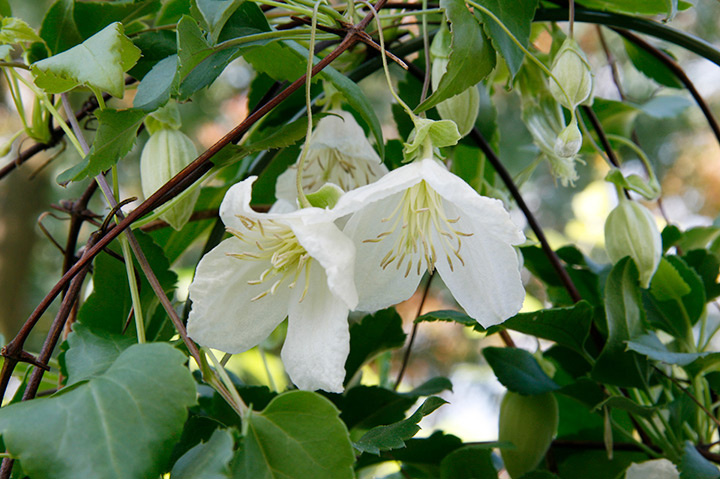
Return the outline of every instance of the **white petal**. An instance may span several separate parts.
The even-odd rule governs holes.
[[[317,260],[325,271],[327,278],[327,286],[333,294],[342,299],[350,309],[354,309],[358,301],[358,297],[354,282],[355,247],[352,241],[335,226],[332,222],[318,223],[310,225],[306,225],[300,222],[293,222],[289,224],[294,232],[298,241],[313,258]],[[325,217],[329,218],[328,214],[324,211],[320,210]]]
[[[475,190],[460,178],[449,171],[435,160],[426,159],[416,163],[421,166],[423,179],[441,196],[447,201],[457,206],[464,215],[470,215],[474,224],[481,225],[483,234],[490,234],[511,244],[521,244],[525,239],[523,233],[512,221],[509,214],[505,209],[501,201],[479,195]]]
[[[447,217],[461,217],[454,226],[457,230],[466,233],[472,233],[472,236],[461,237],[460,254],[464,262],[464,266],[457,257],[451,254],[453,270],[451,270],[446,257],[440,253],[439,243],[441,239],[437,233],[433,234],[433,241],[439,256],[435,266],[449,290],[467,313],[485,327],[500,323],[517,313],[522,306],[525,295],[518,267],[518,259],[514,249],[504,238],[499,238],[492,229],[497,226],[492,222],[484,223],[451,205],[445,203]]]
[[[286,316],[291,290],[282,284],[273,295],[269,295],[252,302],[252,298],[270,288],[271,282],[258,285],[249,285],[247,281],[256,280],[269,264],[261,261],[243,260],[228,256],[227,253],[239,253],[248,251],[249,247],[235,237],[225,240],[203,257],[198,265],[195,277],[189,289],[190,298],[193,302],[188,321],[188,334],[201,345],[215,348],[230,353],[239,353],[255,346],[265,339]]]
[[[256,176],[251,176],[245,180],[234,185],[228,190],[221,204],[219,212],[221,218],[226,227],[237,229],[243,229],[243,225],[236,215],[250,213],[253,218],[256,214],[249,206],[252,194],[252,185],[257,178]]]
[[[277,200],[283,200],[292,205],[296,203],[298,195],[297,196],[296,177],[296,168],[290,167],[277,177],[275,191],[275,196]]]
[[[337,150],[345,155],[353,157],[361,161],[366,161],[371,163],[380,164],[381,160],[366,138],[364,131],[358,124],[352,114],[343,110],[330,110],[331,115],[321,119],[318,123],[311,138],[311,148],[316,149],[328,148]]]
[[[666,459],[657,459],[648,461],[640,463],[632,463],[626,472],[625,479],[679,479],[680,476],[674,464]]]
[[[401,302],[409,298],[415,291],[425,271],[423,266],[418,276],[415,264],[407,277],[403,266],[398,271],[396,261],[383,269],[380,265],[381,261],[392,248],[403,229],[398,226],[391,235],[386,236],[379,242],[365,242],[365,240],[374,239],[391,228],[391,222],[382,222],[383,218],[389,217],[402,199],[404,190],[383,199],[372,203],[350,217],[344,229],[344,233],[351,237],[356,246],[355,282],[359,297],[358,310],[372,312]]]
[[[345,373],[344,367],[349,351],[348,309],[344,301],[333,295],[326,287],[326,279],[322,270],[316,263],[311,268],[309,291],[301,303],[299,300],[302,290],[299,283],[290,302],[287,335],[282,351],[281,356],[287,372],[295,385],[300,389],[313,390],[320,389],[330,392],[342,392]]]

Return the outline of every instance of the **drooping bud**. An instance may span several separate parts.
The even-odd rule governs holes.
[[[442,120],[450,120],[456,123],[459,133],[463,136],[467,135],[472,129],[479,113],[480,95],[477,86],[473,86],[437,104],[436,108]],[[451,35],[444,24],[433,40],[431,48],[432,64],[431,75],[432,89],[436,90],[443,76],[446,72],[449,59]]]
[[[549,89],[554,98],[568,109],[573,110],[579,105],[587,102],[591,99],[593,88],[593,73],[584,53],[573,39],[567,38],[556,55],[551,71],[556,80],[550,78],[549,83]]]
[[[661,236],[651,212],[641,204],[622,198],[619,205],[609,213],[605,226],[605,247],[611,261],[615,263],[626,256],[630,256],[634,261],[639,271],[640,283],[643,288],[647,288],[659,264],[662,254],[662,245]]]
[[[191,139],[178,130],[164,128],[153,133],[144,147],[141,155],[140,166],[142,191],[146,198],[150,196],[197,157],[197,151]],[[199,189],[185,192],[172,200],[167,204],[167,210],[162,213],[160,217],[176,230],[180,230],[188,221],[193,211],[200,192]]]
[[[583,138],[576,121],[574,117],[573,118],[569,125],[562,130],[555,141],[554,147],[554,151],[557,156],[564,158],[570,158],[575,156],[579,151],[582,145]]]
[[[514,449],[506,448],[501,449],[501,454],[506,470],[512,479],[517,479],[536,468],[547,452],[558,427],[559,414],[557,400],[551,392],[528,397],[508,390],[500,406],[499,425],[499,441],[510,441],[515,447]]]

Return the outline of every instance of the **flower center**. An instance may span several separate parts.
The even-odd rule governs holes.
[[[271,219],[265,220],[259,220],[240,215],[236,215],[242,223],[246,230],[242,231],[228,228],[229,232],[244,243],[252,247],[252,251],[228,255],[241,260],[261,261],[269,263],[269,267],[263,271],[258,279],[248,281],[249,285],[271,284],[270,288],[259,294],[250,300],[255,301],[269,294],[274,294],[282,282],[289,278],[292,278],[288,288],[294,288],[301,274],[305,274],[305,285],[300,301],[302,301],[307,293],[310,273],[311,257],[299,243],[293,231],[287,226]]]
[[[366,242],[380,242],[400,228],[400,234],[396,237],[395,242],[380,263],[383,269],[396,261],[396,269],[400,269],[407,258],[405,276],[407,277],[412,269],[414,260],[418,276],[422,272],[423,258],[429,272],[433,272],[437,257],[437,249],[441,249],[445,254],[450,270],[454,270],[452,257],[456,257],[464,267],[465,263],[460,253],[461,237],[473,234],[462,232],[453,226],[460,218],[447,218],[441,197],[424,180],[406,190],[401,201],[395,209],[383,222],[391,223],[389,230],[381,233],[375,238],[363,240]],[[435,237],[440,244],[432,243]],[[433,235],[433,230],[438,235]]]
[[[302,183],[305,192],[313,192],[327,182],[331,182],[341,187],[345,192],[370,183],[372,177],[377,176],[373,172],[371,163],[367,161],[350,157],[333,148],[323,148],[310,151],[303,170]],[[292,166],[297,169],[297,164]],[[319,169],[321,173],[317,174]]]

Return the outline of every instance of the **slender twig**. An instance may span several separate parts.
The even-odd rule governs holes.
[[[413,321],[412,329],[409,341],[403,356],[401,367],[399,371],[394,385],[393,390],[397,390],[403,378],[405,372],[408,365],[411,352],[416,336],[419,324],[418,322]],[[429,273],[428,279],[425,285],[422,296],[417,309],[416,314],[414,319],[416,319],[420,316],[429,292],[431,283],[434,276],[434,273]]]
[[[707,409],[697,397],[696,397],[675,378],[673,376],[669,375],[657,367],[653,368],[659,373],[667,378],[679,389],[693,401],[720,429],[720,420]]]
[[[650,44],[636,35],[626,30],[613,28],[614,31],[622,36],[632,43],[649,53],[665,65],[673,74],[679,80],[680,80],[690,93],[704,115],[719,144],[720,142],[720,126],[707,103],[697,90],[693,83],[679,64],[671,57],[666,53]]]
[[[607,60],[609,66],[611,70],[611,75],[621,100],[625,101],[626,99],[625,93],[621,85],[620,73],[617,64],[617,62],[608,45],[600,25],[596,25],[596,29],[600,42],[602,48]]]
[[[213,209],[203,210],[193,212],[188,221],[190,222],[203,220],[217,218],[219,213],[218,207]],[[162,220],[156,220],[143,225],[139,229],[144,232],[150,232],[165,228],[170,226],[168,223]]]

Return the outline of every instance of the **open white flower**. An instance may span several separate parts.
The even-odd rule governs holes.
[[[188,333],[197,343],[231,353],[240,353],[255,346],[265,339],[287,315],[288,319],[287,335],[281,355],[289,376],[300,389],[321,389],[331,392],[342,392],[345,373],[344,366],[349,350],[348,311],[356,306],[358,300],[353,278],[355,251],[353,244],[335,225],[328,209],[307,208],[284,214],[262,214],[254,211],[249,207],[253,177],[231,187],[221,204],[220,215],[232,237],[225,240],[201,259],[189,292],[193,305],[188,322]]]
[[[312,193],[327,183],[336,184],[346,191],[371,183],[387,173],[387,169],[367,139],[364,132],[350,113],[342,110],[331,110],[329,115],[321,119],[316,126],[310,140],[302,176],[302,184],[304,193]],[[279,200],[289,202],[295,206],[297,195],[296,181],[297,163],[278,177],[276,185],[276,196]]]
[[[402,301],[412,296],[426,270],[437,271],[456,299],[469,315],[485,327],[502,322],[519,311],[524,299],[524,289],[521,281],[517,256],[512,246],[524,242],[524,235],[512,221],[500,201],[481,196],[461,179],[451,173],[435,159],[427,158],[394,170],[376,182],[347,193],[341,197],[334,209],[338,216],[353,213],[343,231],[353,239],[357,249],[356,284],[360,300],[357,310],[374,311]]]

